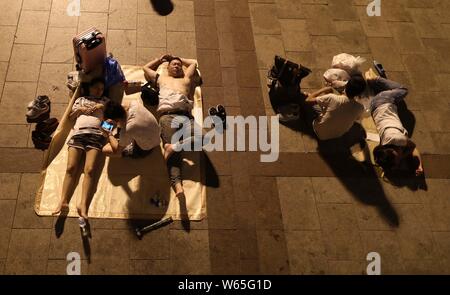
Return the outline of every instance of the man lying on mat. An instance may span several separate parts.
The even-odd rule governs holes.
[[[157,83],[159,87],[159,103],[157,107],[157,112],[161,129],[161,137],[163,142],[164,152],[164,158],[166,161],[170,177],[171,184],[178,198],[184,196],[181,174],[181,169],[182,159],[179,151],[186,145],[190,145],[195,138],[186,138],[181,142],[172,142],[172,136],[184,126],[189,125],[193,129],[194,123],[194,119],[191,113],[193,106],[193,101],[189,99],[193,85],[193,78],[196,72],[197,66],[196,60],[180,58],[169,55],[165,55],[160,58],[155,59],[147,64],[143,68],[145,77],[147,81]],[[160,76],[156,71],[159,66],[164,62],[168,62],[167,73]],[[187,67],[186,71],[183,71],[183,66]],[[175,128],[172,125],[180,127]]]
[[[105,133],[108,139],[108,143],[103,148],[103,152],[109,156],[121,156],[135,158],[141,158],[147,155],[156,147],[160,145],[160,128],[156,119],[150,111],[143,105],[137,101],[126,102],[121,104],[111,101],[106,104],[104,111],[104,119],[113,126],[121,127],[119,141],[114,137],[111,131]]]
[[[106,142],[100,127],[103,119],[103,111],[105,104],[110,100],[103,96],[104,88],[104,82],[102,78],[92,80],[89,86],[89,95],[76,99],[68,119],[76,119],[73,129],[73,134],[71,138],[68,142],[68,156],[67,167],[63,183],[61,199],[53,214],[57,214],[63,211],[67,212],[69,208],[69,203],[75,188],[78,174],[82,160],[83,154],[85,154],[84,177],[82,188],[81,202],[77,206],[77,210],[80,218],[88,219],[88,208],[96,189],[96,184],[94,178],[99,161],[102,155],[102,149]]]

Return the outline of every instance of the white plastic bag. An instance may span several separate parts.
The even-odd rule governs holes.
[[[336,89],[344,88],[350,78],[350,76],[346,71],[341,69],[340,69],[335,68],[327,70],[323,75],[323,79],[324,77],[327,86],[330,86]]]
[[[332,68],[341,69],[345,71],[349,74],[351,74],[355,72],[359,72],[359,69],[362,64],[366,61],[365,58],[363,58],[359,56],[356,57],[352,55],[346,53],[342,53],[333,57],[332,66]]]

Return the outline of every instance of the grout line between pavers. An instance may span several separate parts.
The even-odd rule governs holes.
[[[20,192],[20,188],[22,184],[23,174],[22,172],[20,175],[18,187],[16,199],[16,204],[15,208],[14,213],[13,223],[10,230],[10,233],[8,247],[6,254],[5,261],[4,270],[6,270],[6,264],[8,259],[11,246],[12,237],[14,225],[14,221],[16,217],[17,211],[17,207],[18,199]]]
[[[35,95],[36,95],[39,88],[39,84],[42,67],[44,54],[45,52],[45,44],[44,45],[43,51],[42,53],[40,66],[39,71],[36,88],[36,92]],[[57,1],[56,0],[52,0],[50,7],[49,14],[48,22],[47,24],[45,36],[45,42],[46,43],[50,26],[51,10],[52,12],[53,5],[53,1]],[[51,236],[53,232],[52,230],[48,231],[50,232],[49,243],[48,248],[46,262],[45,271],[46,275],[48,271],[48,262],[51,244]],[[27,147],[31,137],[29,133]],[[53,218],[52,222],[52,226],[53,225],[55,218]],[[34,212],[34,201],[32,207]],[[31,123],[30,126],[30,131],[28,132],[31,132]],[[32,195],[35,197],[35,194]]]
[[[5,74],[5,82],[4,82],[0,93],[3,95],[0,98],[0,104],[1,104],[4,92],[4,89],[6,85],[6,81],[10,67],[12,54],[13,52],[15,41],[18,30],[19,23],[20,21],[20,17],[22,13],[23,1],[25,0],[22,0],[21,5],[19,16],[17,20],[16,26],[16,29],[14,33],[13,40],[8,61],[7,60],[8,64]]]

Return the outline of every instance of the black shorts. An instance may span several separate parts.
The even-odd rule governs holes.
[[[67,145],[70,147],[81,149],[85,151],[92,149],[100,150],[101,151],[103,147],[106,143],[107,139],[102,135],[96,134],[86,133],[84,134],[80,134],[72,136],[72,138],[68,141]]]

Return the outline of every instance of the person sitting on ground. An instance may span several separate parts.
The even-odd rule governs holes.
[[[94,178],[97,167],[102,155],[101,151],[106,142],[100,127],[103,119],[103,111],[105,104],[110,100],[103,96],[104,90],[104,84],[103,79],[99,78],[91,81],[88,88],[88,95],[77,99],[74,103],[68,119],[76,119],[73,129],[73,134],[68,143],[68,157],[66,173],[64,178],[61,199],[53,214],[57,214],[63,211],[67,212],[69,208],[69,202],[75,188],[77,181],[77,177],[82,161],[83,154],[85,154],[84,177],[82,188],[81,202],[77,206],[77,210],[80,217],[87,220],[88,216],[88,208],[96,189],[96,184]]]
[[[128,156],[134,158],[139,158],[144,157],[150,153],[154,148],[160,145],[160,128],[156,119],[150,111],[143,105],[137,101],[126,102],[121,104],[111,101],[106,104],[104,111],[104,119],[111,124],[120,128],[119,137],[118,141],[111,132],[107,132],[108,143],[103,148],[103,152],[109,156]]]
[[[178,198],[184,196],[184,192],[181,175],[181,168],[182,160],[179,152],[180,148],[180,144],[190,144],[193,138],[183,139],[183,142],[172,142],[172,136],[179,130],[187,125],[193,128],[194,124],[194,119],[191,113],[193,106],[193,101],[188,98],[192,95],[193,85],[193,79],[196,73],[197,63],[195,60],[176,57],[169,55],[165,55],[160,58],[154,59],[143,67],[145,77],[147,81],[157,83],[159,87],[159,103],[157,107],[157,114],[159,118],[159,123],[161,127],[161,134],[164,150],[164,159],[166,160],[172,186]],[[156,71],[163,62],[168,62],[167,73],[160,76]],[[178,125],[178,128],[173,128],[172,125]],[[183,66],[187,67],[186,71],[183,71]]]
[[[370,69],[366,74],[367,83],[376,96],[371,100],[370,110],[380,137],[380,145],[375,148],[373,153],[376,163],[382,167],[385,171],[406,170],[412,169],[410,164],[413,162],[414,169],[416,176],[421,176],[424,172],[420,153],[416,146],[408,137],[408,132],[404,127],[399,117],[397,106],[404,99],[408,93],[408,89],[398,83],[378,76]]]
[[[313,121],[313,129],[317,136],[321,140],[327,140],[340,137],[350,130],[356,120],[360,117],[364,110],[363,106],[354,99],[363,93],[366,87],[366,83],[364,79],[361,75],[355,75],[347,82],[343,95],[334,94],[332,87],[326,87],[314,93],[308,95],[305,101],[305,104],[312,106],[317,116]]]

